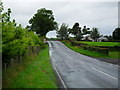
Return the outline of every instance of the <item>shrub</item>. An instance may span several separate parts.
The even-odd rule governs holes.
[[[20,25],[17,26],[16,22],[15,24],[15,20],[11,21],[10,20],[10,10],[9,8],[8,12],[2,14],[2,49],[3,59],[3,63],[8,63],[10,62],[10,58],[15,58],[15,57],[26,53],[27,51],[28,53],[28,49],[27,48],[31,46],[33,46],[44,47],[44,46],[42,42],[38,36],[33,33],[35,32],[30,31],[26,28],[22,28],[22,26]],[[9,16],[9,21],[8,19]]]

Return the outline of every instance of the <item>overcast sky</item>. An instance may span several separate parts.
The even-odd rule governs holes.
[[[39,9],[44,8],[52,10],[56,21],[58,22],[59,26],[63,23],[67,23],[70,28],[74,25],[75,22],[79,22],[81,27],[85,25],[90,28],[95,27],[99,28],[100,34],[107,35],[111,35],[113,31],[117,26],[118,28],[118,0],[92,0],[88,2],[88,0],[84,0],[84,2],[81,2],[81,0],[58,0],[49,0],[49,2],[46,0],[4,0],[3,3],[5,11],[8,9],[6,8],[11,8],[12,12],[12,18],[14,18],[18,24],[22,24],[24,27],[29,24],[28,22],[33,16],[36,12]],[[53,31],[49,33],[46,35],[49,37],[55,37],[56,34],[55,31]],[[106,1],[108,2],[103,2]]]

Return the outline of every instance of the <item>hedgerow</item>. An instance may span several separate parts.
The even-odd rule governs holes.
[[[2,22],[1,21],[0,23],[2,23],[2,48],[3,59],[3,63],[8,63],[11,57],[12,58],[13,58],[19,55],[26,53],[28,50],[27,48],[30,46],[34,46],[43,47],[44,45],[42,41],[40,39],[35,33],[34,35],[34,32],[28,30],[28,28],[24,28],[20,25],[17,25],[17,24],[14,19],[12,21],[11,19],[11,15],[10,17],[11,11],[11,9],[8,9],[8,11],[3,13],[2,14]]]

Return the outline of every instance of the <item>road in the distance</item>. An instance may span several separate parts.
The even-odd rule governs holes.
[[[59,73],[63,82],[64,86],[68,88],[117,88],[118,86],[118,66],[116,65],[111,64],[91,58],[87,56],[85,56],[73,51],[65,46],[65,45],[58,41],[49,41],[49,50],[52,64],[53,64]]]

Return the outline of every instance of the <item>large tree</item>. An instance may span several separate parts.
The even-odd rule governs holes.
[[[89,32],[90,28],[87,28],[85,25],[82,30],[82,35],[89,34],[92,32],[90,30]]]
[[[79,23],[76,22],[73,26],[72,29],[69,29],[69,33],[73,34],[75,36],[76,40],[80,40],[82,36],[81,31],[81,27],[79,27]]]
[[[105,35],[104,38],[105,36],[108,40],[109,41],[113,41],[113,39],[112,35]]]
[[[100,36],[98,29],[99,28],[94,28],[96,27],[92,28],[91,35],[90,33],[91,38],[95,39],[94,40],[94,41],[98,41],[97,40]]]
[[[36,33],[36,34],[40,34],[40,36],[45,36],[47,32],[50,32],[48,31],[53,30],[57,28],[57,22],[55,22],[55,21],[52,10],[47,10],[44,8],[40,9],[39,9],[35,15],[34,13],[34,15],[29,21],[30,25],[31,23],[30,30],[37,32]]]
[[[116,28],[113,32],[113,34],[112,35],[114,40],[120,40],[120,28]]]
[[[63,23],[60,28],[57,32],[58,35],[56,36],[63,40],[64,39],[68,39],[69,34],[68,33],[68,25],[64,23]]]
[[[76,22],[73,26],[72,29],[69,29],[69,33],[73,34],[75,36],[76,40],[79,40],[77,41],[82,40],[80,39],[84,36],[82,35],[89,34],[90,34],[91,31],[90,30],[89,32],[90,28],[87,28],[85,25],[82,29],[79,25],[80,24]]]

